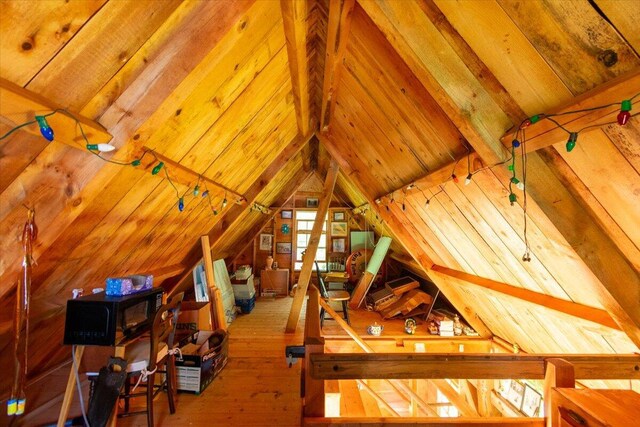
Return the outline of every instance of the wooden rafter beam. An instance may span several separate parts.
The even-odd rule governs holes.
[[[441,393],[458,409],[462,416],[479,416],[477,410],[465,400],[463,395],[453,388],[453,386],[443,379],[434,379],[431,380]]]
[[[286,328],[286,333],[294,333],[296,329],[307,290],[310,279],[313,272],[315,258],[326,216],[332,197],[339,170],[338,164],[332,160],[324,182],[323,192],[320,198],[319,205],[316,214],[316,218],[310,236],[302,266],[298,279],[298,288],[291,306],[291,310],[287,321]]]
[[[547,359],[562,358],[573,365],[576,379],[640,379],[640,355],[582,354],[484,354],[466,354],[452,353],[438,354],[416,353],[407,354],[399,353],[382,353],[372,354],[350,353],[313,355],[311,364],[312,370],[311,375],[318,379],[384,379],[388,378],[403,379],[511,379],[515,378],[530,379],[544,379]]]
[[[34,121],[36,115],[44,115],[64,108],[44,98],[5,79],[0,78],[0,120],[10,126],[15,127],[30,121]],[[77,149],[85,149],[86,144],[78,125],[80,123],[90,143],[94,144],[101,143],[107,143],[113,138],[103,126],[76,113],[72,113],[75,119],[64,112],[60,111],[46,118],[47,122],[54,132],[54,142],[60,142]],[[40,127],[35,123],[20,129],[35,135],[41,136]]]
[[[172,181],[179,183],[188,187],[194,187],[199,181],[200,190],[204,191],[205,186],[210,189],[210,186],[228,194],[230,198],[232,195],[237,203],[244,204],[246,200],[245,196],[203,175],[197,173],[175,161],[147,147],[143,147],[136,158],[140,159],[144,154],[143,162],[139,165],[146,170],[150,169],[160,161],[164,163],[167,168],[167,172]],[[165,177],[162,171],[158,176]]]
[[[342,63],[346,50],[347,43],[351,22],[352,12],[355,4],[355,0],[331,0],[329,6],[329,12],[327,28],[327,43],[325,51],[325,64],[322,99],[320,118],[320,128],[322,132],[328,130],[335,106],[337,90],[340,82],[340,77],[343,66]]]
[[[462,180],[470,173],[477,171],[485,166],[478,154],[474,152],[459,157],[455,160],[417,179],[412,182],[397,188],[390,192],[385,194],[378,195],[376,199],[381,198],[395,192],[403,192],[408,195],[422,190],[423,191],[430,188],[444,183],[451,179],[453,174]]]
[[[613,103],[616,105],[607,108],[552,118],[571,131],[577,131],[588,126],[592,129],[596,129],[607,124],[614,120],[620,110],[620,104],[617,103],[625,99],[629,99],[640,92],[640,67],[629,72],[574,98],[565,104],[545,113],[550,114],[561,114],[568,111],[582,110]],[[544,119],[526,128],[526,152],[531,152],[561,142],[567,142],[568,134],[551,121]],[[505,147],[511,147],[517,128],[512,128],[500,139]],[[632,113],[640,108],[640,98],[635,98]]]
[[[484,288],[550,309],[579,318],[603,325],[610,328],[620,330],[620,328],[612,318],[607,311],[554,297],[496,281],[438,265],[433,265],[432,270],[438,274],[442,274],[454,278],[459,283]]]
[[[304,136],[309,136],[311,127],[310,122],[309,81],[309,70],[307,54],[307,0],[281,0],[280,2],[287,48],[297,123],[300,134]]]

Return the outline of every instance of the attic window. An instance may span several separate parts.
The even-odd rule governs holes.
[[[294,270],[299,271],[302,267],[302,252],[306,250],[311,236],[311,233],[317,212],[316,210],[296,210],[295,215],[295,243],[296,241],[295,255]],[[327,240],[326,236],[327,222],[326,216],[315,259],[318,261],[319,266],[322,271],[327,271]]]

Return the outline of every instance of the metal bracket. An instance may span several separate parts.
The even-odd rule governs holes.
[[[295,364],[299,358],[304,358],[305,354],[305,345],[289,345],[291,346],[286,346],[285,353],[286,359],[290,369],[294,363]]]

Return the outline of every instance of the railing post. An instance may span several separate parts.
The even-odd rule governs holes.
[[[552,411],[552,403],[551,394],[552,388],[560,387],[565,388],[575,388],[575,377],[574,368],[572,364],[563,359],[557,358],[550,358],[545,360],[544,398],[545,413],[545,423],[546,427],[559,426],[558,414]]]
[[[304,373],[304,406],[303,413],[305,417],[325,417],[325,383],[323,379],[318,380],[311,377],[311,354],[324,354],[324,339],[321,335],[320,322],[319,293],[316,287],[310,287],[306,313],[304,342],[305,346]]]

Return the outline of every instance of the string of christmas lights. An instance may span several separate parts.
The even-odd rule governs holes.
[[[37,124],[40,130],[41,135],[49,142],[54,141],[55,137],[54,131],[48,123],[47,118],[56,114],[63,114],[74,120],[79,129],[85,145],[78,143],[79,148],[84,149],[96,156],[103,161],[122,166],[131,166],[135,167],[139,166],[146,155],[149,154],[153,156],[156,163],[152,170],[152,175],[157,175],[163,170],[166,179],[175,191],[178,200],[177,207],[180,212],[183,212],[185,207],[185,196],[191,191],[194,197],[200,196],[200,183],[202,175],[198,175],[198,179],[192,191],[188,185],[186,190],[181,194],[169,174],[168,169],[164,162],[159,159],[153,150],[144,150],[141,156],[129,162],[124,162],[116,161],[102,157],[101,153],[110,152],[115,150],[114,145],[103,143],[93,144],[89,140],[80,121],[71,113],[64,109],[57,109],[49,113],[35,116],[34,120],[28,121],[14,127],[0,137],[0,141],[4,140],[18,130],[30,125]],[[201,197],[206,198],[214,216],[227,207],[228,203],[226,189],[223,198],[218,208],[213,205],[208,188],[205,182],[205,191],[203,191]]]
[[[464,184],[469,186],[474,175],[482,171],[503,165],[508,163],[508,170],[512,173],[508,185],[509,193],[508,197],[511,207],[515,205],[518,199],[517,194],[512,190],[514,186],[523,193],[523,199],[522,206],[524,218],[523,235],[525,250],[522,258],[524,262],[531,262],[531,249],[528,238],[527,191],[526,185],[527,179],[527,172],[526,129],[546,119],[553,123],[568,134],[568,139],[565,145],[567,152],[571,152],[575,147],[580,133],[593,128],[616,124],[623,126],[627,124],[631,118],[638,116],[640,112],[631,113],[635,98],[640,97],[640,92],[628,99],[595,107],[550,114],[541,113],[524,119],[517,128],[511,147],[509,158],[496,164],[484,167],[472,172],[471,167],[471,152],[468,146],[464,144],[468,152],[467,159],[467,175]],[[569,129],[554,118],[556,117],[607,109],[612,107],[617,107],[609,113],[618,112],[616,119],[608,122],[590,125],[574,130]],[[385,195],[390,201],[384,205],[388,212],[395,199],[395,191],[402,191],[403,195],[402,204],[402,211],[406,211],[405,199],[407,191],[414,188],[418,189],[426,200],[424,207],[428,207],[432,199],[445,190],[445,185],[450,181],[459,184],[459,179],[455,173],[456,168],[462,157],[454,162],[452,173],[447,181],[439,185],[439,190],[429,197],[424,192],[415,182],[408,185],[400,190],[396,190]],[[516,172],[516,151],[519,147],[521,151],[521,177],[519,180]],[[375,200],[378,205],[382,205],[382,197]]]

